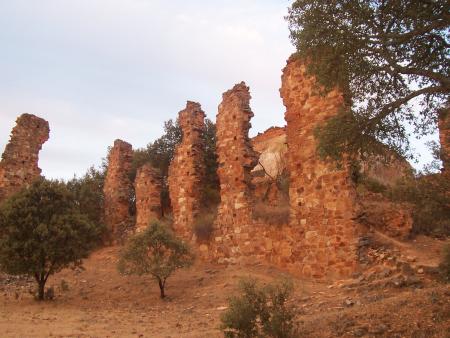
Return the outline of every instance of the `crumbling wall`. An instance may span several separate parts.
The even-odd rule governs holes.
[[[320,277],[338,275],[350,275],[357,267],[357,249],[359,234],[359,225],[353,220],[357,214],[357,207],[355,199],[355,192],[348,169],[338,170],[334,164],[325,162],[317,156],[314,131],[317,126],[338,113],[344,102],[341,92],[336,89],[321,97],[315,89],[315,79],[307,75],[305,65],[295,57],[291,57],[283,72],[280,92],[286,109],[285,118],[287,122],[288,164],[290,175],[290,226],[296,229],[300,237],[292,253],[302,274],[306,276]]]
[[[191,240],[193,234],[192,227],[195,219],[199,213],[201,207],[202,185],[202,177],[205,171],[204,164],[204,144],[203,135],[205,127],[204,121],[205,115],[199,103],[188,101],[185,109],[179,112],[179,123],[182,130],[182,142],[177,147],[172,161],[169,168],[169,177],[168,182],[174,220],[174,230],[180,235]]]
[[[135,181],[134,183],[136,200],[136,232],[139,232],[145,229],[149,224],[152,219],[160,219],[162,214],[161,205],[162,178],[158,170],[154,169],[150,164],[145,164],[137,170]]]
[[[130,198],[132,191],[132,184],[129,176],[131,168],[133,153],[132,146],[128,143],[119,139],[114,141],[114,145],[111,149],[108,158],[108,168],[104,185],[104,194],[105,222],[113,239],[118,235],[118,231],[130,222]]]
[[[218,208],[218,213],[216,221],[216,231],[214,240],[216,245],[214,254],[220,263],[233,261],[239,256],[245,254],[245,249],[249,234],[252,233],[252,218],[251,171],[257,163],[258,155],[252,148],[248,135],[251,126],[250,120],[253,116],[249,103],[251,97],[247,86],[242,82],[223,94],[223,100],[219,107],[216,122],[216,141],[219,166],[218,171],[220,182],[220,193],[221,201]]]
[[[28,114],[23,114],[16,119],[16,125],[13,129],[11,135],[10,140],[5,149],[0,164],[0,202],[33,182],[41,174],[41,170],[38,166],[39,154],[43,144],[49,139],[49,125],[47,121],[34,115]]]

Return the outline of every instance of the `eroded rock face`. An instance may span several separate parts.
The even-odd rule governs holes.
[[[357,269],[357,246],[359,235],[359,225],[353,220],[357,213],[354,188],[350,178],[349,169],[337,170],[334,164],[324,162],[317,156],[314,130],[317,126],[336,114],[345,102],[342,95],[337,89],[322,97],[314,91],[315,79],[307,75],[304,63],[291,56],[283,72],[280,93],[287,110],[285,114],[288,149],[288,167],[290,174],[290,226],[300,233],[297,256],[298,265],[303,275],[307,276],[320,277],[337,275],[348,276]]]
[[[112,238],[115,238],[119,229],[127,224],[130,220],[130,198],[132,190],[132,184],[129,177],[132,161],[133,153],[132,146],[128,143],[121,140],[115,140],[114,145],[109,154],[108,168],[104,185],[104,193],[105,223],[110,231]]]
[[[145,164],[137,170],[137,172],[134,184],[135,188],[136,204],[136,233],[146,229],[152,219],[161,219],[161,195],[162,187],[161,176],[158,170],[154,169],[150,164]]]
[[[30,184],[41,175],[41,170],[38,166],[39,154],[43,144],[49,139],[49,125],[47,121],[34,115],[28,114],[23,114],[16,119],[16,125],[13,129],[11,135],[10,140],[5,149],[0,164],[0,202]]]
[[[169,177],[168,182],[174,220],[174,230],[180,235],[186,238],[192,238],[193,233],[192,229],[193,223],[199,212],[201,206],[202,186],[202,177],[205,171],[204,164],[204,144],[203,135],[205,128],[204,122],[205,114],[202,110],[199,103],[188,101],[185,109],[179,112],[179,123],[182,130],[182,142],[176,148],[174,157],[169,168]]]
[[[253,149],[248,134],[251,125],[250,120],[254,115],[249,104],[250,98],[249,87],[246,86],[244,82],[242,82],[223,94],[223,100],[219,107],[216,121],[217,139],[217,150],[219,166],[218,170],[218,174],[220,181],[220,191],[221,201],[218,210],[218,220],[220,227],[224,227],[248,223],[251,218],[252,197],[251,196],[251,172],[257,163],[258,159],[258,155]]]

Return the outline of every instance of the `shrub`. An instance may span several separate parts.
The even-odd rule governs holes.
[[[240,337],[244,338],[257,337],[263,337],[286,338],[295,337],[294,310],[286,304],[293,290],[293,284],[289,281],[285,280],[263,287],[259,286],[255,280],[249,279],[240,280],[240,295],[233,297],[229,300],[229,309],[223,315],[221,319],[222,323],[221,328],[224,332],[225,337]]]
[[[121,273],[128,274],[138,274],[136,275],[150,274],[158,283],[160,290],[160,297],[165,299],[165,285],[167,278],[173,274],[177,269],[190,266],[193,263],[194,257],[187,245],[182,241],[175,237],[166,225],[154,220],[146,230],[131,237],[127,244],[120,254],[118,268]]]
[[[213,213],[208,213],[206,214],[202,214],[197,217],[193,225],[194,234],[196,235],[197,239],[201,242],[208,242],[210,239],[214,229],[213,228],[214,222],[216,215]]]
[[[446,282],[450,282],[450,244],[446,244],[444,247],[442,260],[439,266],[439,269],[442,277]]]

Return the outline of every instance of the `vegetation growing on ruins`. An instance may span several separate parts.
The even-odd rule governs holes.
[[[80,206],[73,195],[66,187],[64,183],[42,179],[38,179],[34,184],[9,198],[0,208],[0,269],[10,274],[17,275],[27,275],[33,277],[38,285],[38,299],[43,301],[45,286],[49,276],[65,268],[80,266],[83,258],[87,257],[89,253],[99,241],[101,227],[94,225],[88,217],[80,212]]]
[[[244,338],[259,337],[288,338],[297,336],[293,320],[295,313],[292,307],[288,304],[289,298],[293,291],[293,284],[288,280],[283,280],[276,283],[263,286],[259,285],[256,280],[250,279],[245,279],[240,281],[239,288],[240,294],[229,299],[229,308],[222,316],[222,327],[225,337],[240,337]]]
[[[320,141],[319,150],[322,155],[338,158],[342,153],[367,154],[381,151],[375,140],[380,140],[402,154],[410,154],[406,122],[414,125],[416,135],[424,135],[435,131],[438,111],[448,102],[450,89],[450,60],[448,56],[449,38],[449,2],[444,0],[426,1],[405,0],[397,1],[376,1],[334,0],[323,1],[297,0],[292,5],[287,16],[292,40],[296,47],[298,56],[308,60],[307,71],[315,76],[326,92],[338,85],[348,100],[352,100],[351,110],[344,110],[319,129],[318,134]]]
[[[165,287],[167,279],[178,269],[188,267],[193,263],[194,257],[188,246],[174,235],[166,225],[155,220],[151,222],[150,226],[144,231],[135,235],[134,237],[130,238],[127,244],[122,251],[119,259],[118,268],[121,273],[142,275],[147,274],[151,275],[158,283],[160,290],[160,297],[165,299]]]

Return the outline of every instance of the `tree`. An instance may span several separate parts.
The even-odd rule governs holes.
[[[344,110],[336,117],[331,119],[316,132],[320,142],[319,149],[322,154],[338,158],[342,153],[359,154],[378,152],[383,150],[378,141],[382,141],[403,155],[410,154],[406,122],[413,123],[417,137],[435,131],[438,111],[448,103],[450,87],[449,31],[450,25],[450,3],[445,0],[327,0],[323,1],[297,0],[292,5],[287,16],[292,40],[296,47],[298,56],[307,61],[307,72],[314,75],[325,92],[337,86],[342,90],[351,108]]]
[[[103,189],[106,171],[105,168],[99,170],[91,166],[87,171],[85,175],[79,178],[75,177],[67,182],[67,187],[72,193],[74,195],[75,201],[81,212],[87,216],[91,222],[98,226],[103,226],[104,222],[103,218],[104,212],[104,196]]]
[[[63,183],[56,181],[48,181],[44,179],[39,179],[29,187],[14,195],[2,204],[0,212],[0,268],[7,273],[15,275],[28,275],[34,277],[38,285],[38,299],[43,301],[45,285],[50,275],[54,274],[64,268],[80,266],[83,258],[87,257],[89,253],[97,243],[99,239],[99,228],[92,224],[87,216],[81,214],[73,196]]]
[[[149,274],[157,281],[160,289],[160,297],[165,299],[165,290],[166,280],[178,269],[190,266],[193,263],[194,257],[189,248],[185,243],[174,236],[167,226],[155,220],[150,225],[147,229],[131,238],[126,246],[120,254],[118,269],[121,273],[142,275]]]

